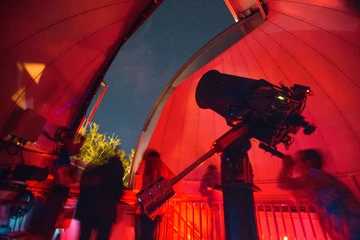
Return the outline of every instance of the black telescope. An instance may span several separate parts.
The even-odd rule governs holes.
[[[275,148],[277,144],[283,143],[287,149],[292,144],[292,139],[288,134],[296,134],[300,128],[304,128],[304,134],[309,135],[316,131],[314,126],[307,122],[301,114],[305,107],[307,96],[312,94],[309,87],[296,84],[292,87],[288,88],[282,84],[278,87],[263,79],[258,80],[225,74],[219,72],[215,70],[211,70],[204,74],[198,84],[196,91],[196,101],[199,107],[205,109],[209,109],[221,115],[226,121],[229,126],[233,127],[240,123],[250,125],[252,130],[252,137],[257,139],[270,148]]]
[[[198,84],[196,91],[196,102],[200,108],[209,109],[221,115],[232,129],[216,140],[213,146],[217,153],[221,153],[221,188],[223,195],[225,230],[226,240],[259,240],[255,212],[253,191],[259,190],[253,181],[252,168],[247,152],[251,148],[250,139],[254,138],[260,141],[259,147],[281,158],[285,155],[275,148],[282,142],[287,150],[294,140],[289,134],[296,134],[300,128],[304,128],[304,134],[309,135],[315,131],[315,127],[306,121],[301,114],[305,108],[307,96],[312,94],[309,87],[296,84],[289,88],[282,84],[276,86],[263,79],[257,80],[236,76],[221,73],[215,70],[211,70],[203,75]]]

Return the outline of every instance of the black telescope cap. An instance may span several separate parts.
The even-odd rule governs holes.
[[[205,109],[210,109],[216,112],[225,118],[229,117],[229,106],[241,106],[244,102],[245,99],[251,95],[253,91],[257,88],[262,81],[236,76],[221,73],[215,70],[210,70],[202,76],[197,86],[195,95],[197,104],[200,108]]]

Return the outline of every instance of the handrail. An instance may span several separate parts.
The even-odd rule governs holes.
[[[193,231],[194,229],[194,233],[196,233],[196,236],[200,238],[200,233],[196,230],[197,229],[193,226],[182,216],[181,215],[176,209],[173,203],[172,202],[173,201],[170,201],[169,204],[170,206],[171,204],[172,203],[173,207],[173,211],[179,215],[182,221],[183,220],[185,224],[186,222],[188,227],[189,226]],[[181,205],[180,206],[181,208]],[[173,225],[174,227],[174,224]]]

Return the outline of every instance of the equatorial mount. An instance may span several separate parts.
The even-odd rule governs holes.
[[[306,105],[306,97],[313,94],[309,87],[296,84],[289,88],[282,84],[278,87],[264,80],[256,80],[219,73],[218,71],[212,70],[203,75],[198,84],[196,91],[196,100],[199,107],[205,109],[210,109],[222,116],[231,129],[214,142],[210,150],[175,177],[169,180],[161,177],[136,194],[140,206],[145,214],[150,217],[154,216],[159,208],[175,194],[173,186],[203,163],[210,157],[216,153],[221,156],[221,173],[222,183],[221,188],[223,192],[225,227],[227,240],[253,240],[258,239],[254,206],[253,191],[258,189],[253,183],[253,176],[251,166],[247,152],[251,148],[250,139],[254,138],[260,141],[259,147],[280,158],[285,155],[276,149],[278,144],[283,143],[286,149],[292,144],[293,138],[289,135],[296,134],[302,127],[306,135],[312,134],[316,128],[301,115]]]

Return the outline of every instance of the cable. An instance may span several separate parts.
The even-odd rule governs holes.
[[[63,127],[58,129],[54,136],[55,141],[61,144],[63,144],[63,138],[62,140],[63,134],[74,135],[75,133],[74,131],[68,128]]]
[[[9,155],[14,155],[18,154],[20,150],[18,145],[16,145],[13,143],[9,141],[4,141],[4,145],[3,150],[4,148]]]
[[[47,132],[45,128],[42,129],[42,134],[47,138],[52,141],[56,142],[56,140],[50,136],[48,132]]]
[[[38,183],[40,183],[40,181],[37,181],[34,185],[28,188],[29,191],[37,186]]]
[[[22,150],[24,149],[20,149],[20,154],[22,162],[22,164],[25,164],[25,160]]]
[[[10,141],[4,140],[6,141],[0,141],[4,144],[1,144],[0,143],[0,147],[3,145],[2,149],[1,147],[0,150],[0,151],[5,149],[8,154],[11,155],[15,155],[19,153],[22,150],[29,152],[31,152],[41,154],[45,154],[53,156],[55,156],[57,155],[49,152],[43,152],[35,150],[28,149],[20,145],[16,145],[16,144]],[[11,151],[11,150],[15,149],[15,151]]]

